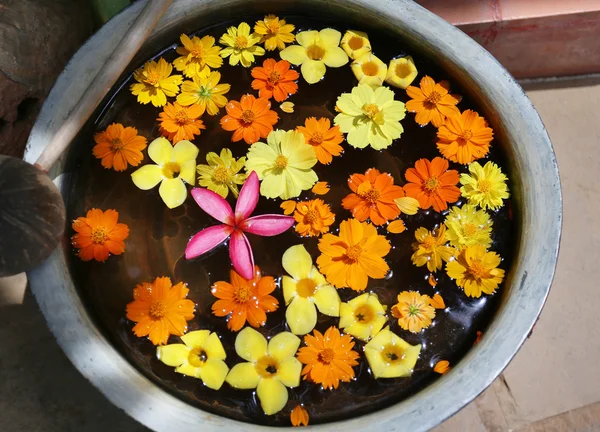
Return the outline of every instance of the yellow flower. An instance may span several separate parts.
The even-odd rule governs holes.
[[[460,208],[455,206],[451,208],[449,213],[446,217],[444,223],[448,229],[447,234],[451,245],[459,249],[476,244],[483,244],[486,248],[491,245],[492,241],[490,236],[492,231],[492,222],[488,214],[482,210],[478,210],[474,205],[466,204]]]
[[[244,167],[246,160],[245,156],[235,160],[230,149],[224,148],[220,151],[220,156],[213,152],[207,153],[206,158],[208,165],[200,164],[197,167],[197,171],[200,175],[199,180],[199,185],[207,188],[225,198],[226,198],[230,189],[236,199],[239,194],[238,185],[242,185],[248,175],[238,172]]]
[[[345,34],[341,41],[341,47],[351,59],[356,59],[361,56],[367,53],[371,52],[371,46],[366,33],[352,30],[348,30]]]
[[[391,60],[391,61],[387,70],[387,75],[384,81],[388,84],[405,90],[409,86],[410,86],[418,74],[418,72],[411,56],[404,57]]]
[[[458,286],[464,289],[465,294],[470,297],[479,298],[483,293],[488,294],[493,294],[503,279],[505,271],[496,267],[502,262],[500,256],[493,252],[487,252],[485,246],[481,245],[475,245],[464,248],[455,259],[446,265],[446,271],[449,277],[455,279]]]
[[[187,35],[183,34],[179,37],[184,47],[177,47],[176,51],[181,56],[174,60],[173,64],[178,71],[183,71],[186,77],[191,78],[203,72],[208,74],[209,68],[218,68],[222,66],[223,60],[220,56],[221,47],[213,45],[216,43],[214,37],[208,35],[201,38],[194,36],[191,40]]]
[[[421,350],[421,345],[411,345],[392,332],[386,327],[375,336],[370,342],[365,345],[364,350],[371,370],[375,378],[386,378],[407,377],[411,375]]]
[[[229,371],[229,369],[225,363],[226,354],[218,335],[207,330],[192,331],[180,337],[184,344],[173,344],[157,347],[157,358],[165,364],[169,366],[176,367],[175,372],[189,376],[201,379],[206,386],[212,389],[217,390],[221,388]]]
[[[418,333],[423,329],[429,327],[436,315],[434,306],[431,305],[432,299],[426,295],[422,295],[418,292],[414,291],[403,291],[397,297],[398,303],[392,307],[392,316],[398,319],[398,323],[400,327],[413,333]]]
[[[286,319],[292,333],[299,335],[307,334],[313,330],[317,322],[317,308],[325,315],[338,317],[340,309],[340,299],[336,289],[329,284],[313,264],[311,257],[303,245],[295,245],[286,250],[282,258],[283,267],[290,276],[284,275],[282,279],[282,286],[284,298],[287,306]]]
[[[270,198],[279,197],[284,200],[299,196],[303,190],[308,190],[317,182],[318,178],[312,167],[318,162],[312,146],[306,144],[304,136],[300,132],[292,131],[274,130],[267,136],[267,144],[260,142],[255,143],[251,146],[247,156],[246,169],[248,173],[255,171],[262,181],[260,191],[261,195]]]
[[[227,45],[219,54],[224,58],[229,57],[229,64],[234,66],[240,63],[245,67],[250,67],[255,60],[255,56],[260,56],[265,54],[265,50],[261,47],[255,45],[261,41],[261,36],[255,33],[250,34],[250,27],[247,23],[243,22],[237,27],[233,26],[228,28],[227,32],[221,36],[219,43]]]
[[[366,84],[374,89],[381,86],[387,75],[387,66],[376,56],[369,52],[359,57],[351,63],[351,68],[355,76],[359,80],[359,84]]]
[[[482,167],[477,161],[469,164],[469,171],[471,175],[467,174],[461,174],[460,181],[463,186],[460,189],[461,195],[468,199],[469,204],[480,206],[483,209],[490,209],[495,210],[503,206],[503,199],[509,198],[508,188],[506,184],[507,176],[501,172],[500,168],[494,163],[489,161]]]
[[[282,50],[285,48],[285,44],[294,42],[295,38],[292,33],[296,27],[291,24],[287,24],[284,19],[280,19],[274,15],[267,15],[263,20],[257,21],[253,31],[262,37],[261,42],[264,42],[266,49],[270,51],[277,49]]]
[[[222,107],[226,105],[228,101],[224,94],[230,91],[230,84],[219,84],[222,75],[219,72],[214,71],[207,73],[204,72],[194,76],[191,81],[184,81],[181,87],[181,93],[177,98],[177,102],[183,106],[189,106],[195,104],[201,107],[202,113],[206,110],[209,115],[216,115]]]
[[[152,60],[145,63],[144,66],[134,71],[133,76],[137,82],[130,86],[131,93],[136,96],[139,103],[146,104],[151,102],[154,106],[159,107],[164,106],[167,102],[167,97],[171,97],[176,96],[179,91],[179,86],[184,78],[180,75],[171,75],[173,67],[161,57],[157,62]]]
[[[339,327],[349,334],[361,340],[366,341],[380,332],[387,320],[385,313],[385,308],[379,301],[376,294],[365,293],[347,302],[340,305],[340,318]]]
[[[445,225],[442,225],[437,229],[430,232],[422,226],[415,231],[415,237],[417,241],[412,244],[414,252],[411,258],[413,264],[419,267],[426,265],[428,270],[432,272],[442,268],[442,261],[448,261],[455,255],[456,251],[454,248],[445,245],[448,241],[448,237]]]
[[[248,362],[236,364],[230,371],[226,380],[232,387],[239,389],[255,389],[262,408],[266,415],[272,415],[283,409],[288,400],[288,392],[286,387],[293,388],[300,384],[300,376],[303,365],[296,359],[295,355],[301,340],[290,332],[282,332],[271,338],[269,342],[259,332],[247,326],[236,336],[235,347],[237,354]]]
[[[184,182],[193,186],[195,182],[196,157],[199,151],[197,147],[189,141],[180,141],[173,147],[166,138],[161,137],[154,140],[148,147],[148,155],[157,165],[150,164],[143,166],[131,174],[132,180],[137,187],[143,190],[150,190],[160,183],[159,194],[166,205],[171,209],[183,204],[187,196],[187,189]]]
[[[326,66],[335,68],[340,67],[348,63],[348,56],[339,46],[341,34],[338,30],[327,28],[320,31],[306,31],[300,32],[296,35],[296,39],[299,45],[291,45],[280,52],[281,58],[295,65],[301,65],[301,72],[303,77],[309,84],[313,84],[319,81],[324,77],[326,70]]]
[[[394,100],[394,92],[387,87],[380,87],[375,90],[365,84],[360,84],[352,89],[351,93],[345,93],[338,97],[336,105],[340,112],[334,119],[334,124],[340,126],[341,131],[348,134],[346,139],[351,146],[362,149],[368,145],[377,150],[384,149],[391,145],[393,140],[399,138],[404,129],[399,121],[405,117],[405,107],[402,102]]]

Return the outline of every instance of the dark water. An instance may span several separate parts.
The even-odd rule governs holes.
[[[67,171],[71,173],[68,220],[74,219],[93,207],[118,210],[121,221],[129,225],[131,233],[126,242],[126,253],[102,263],[94,262],[83,263],[73,254],[70,264],[78,288],[94,319],[117,349],[144,374],[168,391],[187,402],[210,412],[242,421],[271,425],[289,425],[289,412],[297,403],[305,403],[312,425],[361,415],[391,405],[417,392],[438,377],[431,367],[441,358],[456,364],[472,345],[478,330],[484,330],[497,309],[500,294],[470,300],[441,270],[437,275],[440,284],[434,289],[427,282],[428,270],[413,266],[410,259],[414,230],[421,226],[431,229],[444,221],[444,214],[422,210],[415,216],[402,216],[408,230],[398,235],[387,235],[394,247],[386,259],[392,270],[386,280],[369,280],[368,290],[377,294],[382,303],[392,307],[400,290],[416,290],[429,295],[439,292],[447,305],[446,311],[438,310],[433,326],[416,335],[400,329],[395,319],[389,318],[390,329],[412,344],[421,344],[423,348],[412,377],[374,380],[369,372],[366,358],[361,354],[359,366],[355,367],[356,379],[350,383],[342,383],[337,391],[323,391],[316,385],[305,382],[291,391],[288,405],[278,414],[268,417],[263,414],[253,391],[233,389],[226,384],[218,391],[208,389],[198,380],[177,374],[155,358],[155,348],[148,340],[135,337],[131,331],[134,324],[125,319],[125,307],[132,299],[132,290],[138,283],[169,275],[174,282],[185,281],[190,289],[189,297],[197,304],[196,318],[189,323],[189,330],[206,329],[219,333],[227,353],[227,364],[231,367],[240,361],[233,348],[236,334],[226,329],[226,320],[211,315],[211,306],[215,299],[210,292],[210,284],[229,279],[228,249],[224,245],[207,255],[187,262],[183,255],[188,239],[199,230],[216,223],[198,208],[190,195],[182,207],[169,210],[158,196],[158,188],[143,192],[134,186],[129,176],[136,168],[120,173],[104,169],[91,153],[93,131],[104,130],[112,121],[135,127],[150,142],[159,135],[156,119],[161,110],[150,105],[140,105],[130,93],[128,80],[81,135],[77,153],[72,153]],[[328,166],[317,164],[314,168],[320,179],[331,184],[331,191],[322,198],[330,204],[338,222],[351,217],[341,206],[341,199],[349,193],[346,181],[349,175],[373,167],[393,175],[397,184],[404,184],[403,174],[417,159],[439,157],[435,144],[435,128],[417,126],[412,113],[402,121],[405,132],[389,149],[382,151],[354,149],[344,142],[345,153]],[[288,130],[302,124],[308,116],[333,118],[336,97],[357,85],[350,66],[328,70],[323,81],[310,86],[300,78],[298,93],[290,99],[296,104],[293,115],[276,110],[281,117],[275,128]],[[278,277],[284,274],[280,257],[289,246],[303,242],[315,260],[318,255],[317,239],[300,239],[292,229],[275,239],[249,236],[257,262],[264,274]],[[200,149],[198,163],[205,163],[206,153],[229,147],[236,157],[244,156],[249,148],[244,142],[230,143],[231,133],[220,129],[219,120],[225,113],[222,109],[220,115],[202,117],[207,129],[193,141]],[[501,267],[508,270],[513,246],[510,202],[493,216],[494,229],[492,249],[505,258]],[[231,84],[228,100],[239,100],[242,94],[252,93],[250,69],[228,66],[227,59],[221,70],[222,82]],[[369,32],[374,52],[385,62],[404,53],[401,41],[391,44],[381,34]],[[267,326],[259,330],[268,337],[286,330],[283,295],[279,287],[274,293],[280,304],[279,310],[268,315]],[[421,77],[428,74],[437,81],[449,78],[445,72],[423,61],[418,54],[409,52],[414,58]],[[289,18],[299,29],[333,27],[344,33],[347,28],[328,22]],[[281,213],[280,201],[261,198],[255,214]],[[318,331],[338,324],[338,319],[319,314]],[[235,21],[197,33],[213,35],[217,39]],[[495,140],[488,158],[504,166],[502,155]],[[459,105],[460,109],[477,109],[477,104],[464,98]],[[355,297],[355,291],[339,290],[343,302]],[[177,56],[172,45],[162,55],[171,62]],[[405,91],[393,88],[399,101],[407,102]],[[451,163],[451,168],[465,173],[466,167]],[[299,198],[315,198],[309,190]],[[248,17],[245,21],[252,23],[263,17]],[[355,349],[362,353],[363,342],[357,342]],[[460,88],[453,87],[453,92],[462,93]],[[143,163],[151,162],[146,155]],[[169,342],[179,342],[175,336]],[[385,235],[385,228],[378,228]]]

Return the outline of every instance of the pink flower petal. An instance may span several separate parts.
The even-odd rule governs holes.
[[[211,250],[226,240],[230,236],[233,231],[233,227],[226,225],[216,225],[204,229],[193,236],[188,243],[185,252],[186,259],[191,259],[201,255]]]
[[[275,214],[268,214],[266,215],[261,215],[252,217],[245,220],[239,227],[242,231],[262,236],[274,236],[282,233],[289,229],[294,223],[294,217]]]
[[[242,231],[236,230],[231,235],[229,247],[230,258],[234,268],[243,278],[249,280],[253,278],[254,274],[254,261],[251,246],[247,238]]]
[[[190,192],[194,199],[201,209],[214,218],[223,223],[229,225],[233,225],[233,212],[231,207],[228,202],[219,195],[212,191],[202,188],[195,188]]]
[[[249,217],[255,209],[257,205],[259,197],[259,180],[256,172],[252,171],[241,188],[239,196],[236,204],[235,213],[235,219],[238,224]]]

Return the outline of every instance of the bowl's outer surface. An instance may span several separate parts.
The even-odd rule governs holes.
[[[191,32],[212,22],[220,22],[252,13],[279,13],[314,14],[376,23],[382,29],[396,33],[400,43],[406,44],[414,55],[422,55],[438,62],[469,95],[480,104],[510,162],[507,170],[511,180],[515,219],[519,232],[516,238],[514,265],[508,274],[502,293],[502,303],[484,338],[447,374],[419,393],[399,403],[371,414],[347,420],[335,426],[350,430],[367,430],[375,425],[380,431],[420,431],[430,429],[455,413],[482,392],[503,370],[529,334],[542,308],[551,285],[558,253],[562,214],[559,176],[552,147],[541,120],[529,100],[507,71],[487,52],[459,30],[409,0],[268,0],[257,2],[242,0],[176,0],[131,65],[139,64],[167,41],[173,41],[183,32]],[[66,237],[62,246],[40,267],[28,274],[32,289],[53,333],[70,360],[111,401],[146,426],[158,432],[216,431],[224,427],[231,431],[273,429],[234,421],[204,412],[181,401],[159,388],[124,359],[96,328],[82,304],[68,270],[66,256],[72,252]],[[89,83],[145,3],[140,0],[111,20],[78,51],[59,78],[45,103],[29,139],[25,160],[33,162]],[[64,173],[62,160],[51,173],[60,189],[68,183],[68,173]],[[313,429],[326,430],[332,425],[318,425]]]

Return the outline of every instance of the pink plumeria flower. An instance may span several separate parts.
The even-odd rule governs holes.
[[[249,241],[244,233],[249,233],[261,236],[273,236],[281,234],[290,228],[294,222],[294,218],[290,216],[271,214],[249,217],[256,208],[259,197],[259,180],[257,174],[253,171],[249,176],[241,189],[234,212],[228,202],[216,193],[204,188],[192,188],[191,195],[202,210],[222,223],[221,225],[211,226],[199,232],[190,239],[185,251],[186,259],[191,259],[208,252],[230,238],[229,249],[230,258],[234,268],[243,278],[250,280],[254,277],[254,264],[253,253]]]

